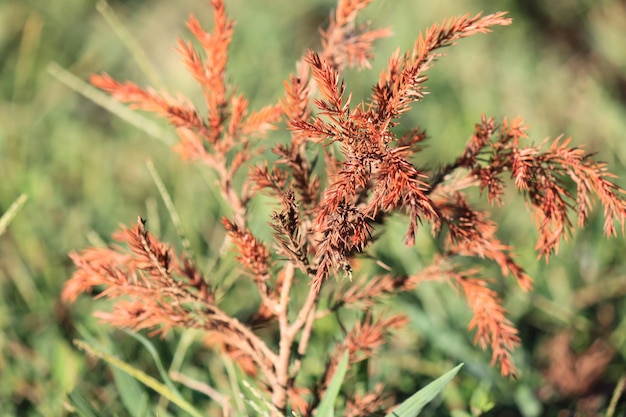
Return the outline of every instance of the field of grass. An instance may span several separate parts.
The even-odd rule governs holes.
[[[85,297],[69,307],[60,302],[60,290],[74,270],[67,253],[107,242],[119,224],[130,224],[140,215],[147,218],[152,232],[176,243],[176,232],[146,164],[151,160],[173,200],[195,253],[209,272],[223,277],[236,272],[233,252],[221,253],[224,234],[219,218],[230,211],[214,187],[214,178],[201,168],[182,161],[171,149],[176,137],[166,124],[146,114],[132,123],[94,103],[83,83],[95,72],[105,71],[117,79],[179,91],[200,104],[202,96],[174,50],[178,36],[189,37],[184,22],[191,11],[208,27],[212,15],[206,1],[196,0],[182,2],[117,0],[107,3],[82,0],[58,2],[0,0],[0,213],[4,213],[22,193],[28,199],[0,238],[0,416],[69,416],[66,394],[76,388],[104,415],[141,415],[143,409],[156,410],[159,398],[73,346],[72,339],[86,339],[157,377],[156,363],[143,344],[131,336],[98,323],[90,314],[106,302]],[[430,415],[462,415],[461,410],[477,415],[484,404],[493,402],[496,416],[605,415],[619,380],[626,376],[626,240],[621,236],[607,240],[602,234],[602,212],[596,209],[585,229],[575,233],[548,264],[536,259],[533,220],[520,198],[510,195],[513,202],[495,210],[502,240],[516,247],[520,262],[535,280],[535,291],[524,294],[495,270],[493,286],[502,293],[512,321],[518,326],[523,342],[515,357],[520,371],[517,379],[505,380],[489,365],[490,355],[476,348],[466,327],[470,316],[464,303],[448,287],[429,283],[389,307],[403,310],[419,330],[419,339],[398,336],[386,355],[372,365],[380,380],[404,396],[463,361],[466,365]],[[355,102],[366,98],[393,49],[407,50],[421,29],[454,15],[509,9],[514,25],[468,39],[449,49],[429,73],[429,94],[404,120],[426,128],[430,139],[416,163],[436,169],[435,161],[448,162],[457,155],[483,113],[497,118],[521,116],[529,123],[532,143],[562,134],[599,156],[620,178],[615,181],[626,189],[626,55],[624,44],[626,9],[622,0],[560,2],[376,0],[364,13],[377,26],[390,26],[395,35],[378,43],[371,71],[349,71],[345,79]],[[251,100],[252,109],[276,101],[282,93],[282,84],[305,49],[319,47],[318,27],[327,24],[332,0],[300,2],[289,0],[256,1],[230,0],[225,3],[236,24],[230,63],[230,78]],[[198,335],[175,333],[153,343],[164,364],[212,385],[227,386],[232,373],[216,353],[203,350]],[[376,251],[383,261],[386,251],[406,252],[406,262],[397,268],[414,272],[423,262],[402,245],[402,218],[394,219]],[[276,207],[261,198],[254,205],[257,232],[269,238],[268,215]],[[321,322],[320,334],[333,338],[334,324]],[[177,415],[161,401],[158,416]],[[188,398],[204,406],[206,397],[188,393]],[[615,416],[626,414],[626,400],[620,400]],[[136,54],[128,39],[134,39],[146,57]],[[285,139],[284,133],[276,133],[269,141]],[[312,374],[322,363],[310,362]],[[430,251],[426,240],[418,250]],[[121,24],[111,24],[113,12]]]

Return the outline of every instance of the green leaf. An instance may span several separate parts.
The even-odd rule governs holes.
[[[81,417],[100,417],[98,413],[91,405],[88,401],[83,395],[83,394],[75,389],[67,394],[69,402],[75,409],[75,412]]]
[[[255,416],[268,417],[279,414],[278,409],[274,406],[269,397],[265,393],[261,392],[254,387],[251,382],[242,378],[241,382],[243,390],[245,403],[253,410]]]
[[[463,365],[462,363],[456,367],[429,384],[406,400],[393,411],[385,416],[387,417],[416,417],[426,405],[434,399],[457,373]]]
[[[473,417],[470,413],[464,410],[454,409],[455,410],[451,410],[450,415],[452,417]]]
[[[520,384],[515,391],[514,397],[517,405],[522,416],[527,417],[536,417],[545,414],[540,400],[536,396],[533,390],[527,384]]]
[[[479,416],[491,410],[495,406],[494,402],[490,400],[489,395],[491,388],[491,383],[483,381],[479,385],[473,392],[469,402],[470,409],[474,417]]]
[[[326,392],[315,414],[315,417],[334,417],[334,405],[340,391],[347,369],[349,355],[347,351],[345,351]]]
[[[146,411],[149,400],[148,392],[146,390],[144,386],[139,383],[133,377],[121,370],[114,367],[113,366],[112,371],[116,388],[122,403],[131,417],[152,417],[152,414],[147,414]]]

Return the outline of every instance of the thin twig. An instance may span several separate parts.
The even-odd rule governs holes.
[[[291,354],[291,348],[295,334],[289,326],[288,318],[290,294],[295,270],[295,268],[292,262],[287,262],[284,269],[284,277],[281,290],[280,301],[277,312],[279,323],[280,334],[279,353],[275,367],[277,385],[273,387],[272,400],[273,404],[281,410],[285,410],[289,375],[288,371]]]
[[[230,416],[234,411],[232,407],[229,403],[229,399],[225,396],[221,394],[215,389],[207,384],[196,380],[176,371],[174,371],[169,373],[170,378],[175,381],[180,383],[193,390],[204,394],[216,402],[219,403],[223,410],[224,416]]]
[[[311,284],[307,298],[298,315],[296,319],[292,324],[289,329],[289,334],[294,334],[301,329],[307,319],[309,315],[314,309],[316,305],[319,296],[319,292]]]
[[[307,319],[304,327],[302,331],[301,338],[298,347],[298,356],[294,362],[292,369],[290,371],[290,377],[294,379],[300,370],[301,362],[301,358],[305,355],[308,344],[312,331],[314,322],[317,318],[317,315],[315,311],[311,311]]]

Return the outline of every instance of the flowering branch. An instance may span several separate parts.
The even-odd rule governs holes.
[[[186,25],[201,47],[199,52],[190,41],[179,40],[177,48],[187,68],[203,91],[207,110],[203,116],[186,98],[115,80],[106,74],[92,76],[92,83],[124,103],[167,119],[181,137],[176,149],[184,158],[202,163],[216,172],[220,193],[232,212],[221,220],[245,276],[254,284],[262,301],[249,321],[240,321],[220,308],[213,283],[198,267],[147,232],[144,220],[113,235],[119,246],[87,249],[70,255],[77,269],[62,293],[68,303],[100,286],[105,289],[96,296],[114,300],[113,311],[96,313],[99,318],[115,326],[162,334],[174,327],[203,329],[207,345],[221,348],[249,374],[257,377],[279,415],[293,409],[308,417],[321,400],[345,351],[353,364],[373,356],[392,333],[406,324],[407,318],[399,314],[377,315],[370,308],[399,293],[413,291],[424,281],[444,281],[459,290],[473,314],[468,328],[475,331],[474,344],[491,351],[492,361],[506,377],[515,373],[511,352],[521,343],[516,329],[507,318],[500,296],[489,286],[477,267],[462,268],[458,258],[483,258],[495,263],[503,276],[512,275],[523,289],[530,290],[533,282],[516,259],[513,248],[498,238],[498,224],[472,203],[467,190],[476,186],[492,204],[502,204],[506,176],[534,209],[539,237],[536,246],[540,257],[548,258],[575,227],[569,216],[574,210],[581,228],[587,220],[594,194],[604,208],[606,236],[616,235],[615,220],[625,229],[626,199],[606,165],[559,137],[547,148],[546,142],[536,146],[524,145],[527,128],[521,119],[497,121],[483,117],[457,158],[433,172],[413,164],[427,133],[418,127],[407,127],[403,136],[396,135],[403,113],[426,96],[426,73],[442,55],[439,49],[453,45],[460,39],[512,23],[505,13],[455,17],[426,29],[405,54],[394,53],[379,78],[367,103],[354,103],[341,73],[348,66],[368,68],[373,42],[391,32],[355,22],[358,15],[372,0],[339,0],[328,27],[322,31],[322,50],[308,51],[285,82],[283,99],[251,112],[246,98],[227,83],[228,50],[234,30],[222,0],[211,0],[214,19],[212,31],[206,31],[192,15]],[[373,229],[397,211],[410,219],[404,242],[412,246],[424,223],[430,223],[430,234],[441,244],[432,264],[404,276],[386,274],[364,279],[361,270],[353,271],[354,259],[379,238]],[[363,313],[329,352],[326,370],[313,388],[300,386],[301,362],[308,352],[317,318],[351,308]],[[249,200],[260,191],[271,193],[282,207],[272,215],[273,245],[262,241],[249,229]],[[258,142],[283,119],[292,135],[289,142],[275,145],[276,163],[248,167],[252,158],[261,154]],[[348,416],[362,416],[382,409],[382,387],[373,391],[346,399]],[[326,299],[334,275],[341,271],[354,280],[347,289]],[[299,282],[308,283],[305,297],[294,297]],[[273,324],[270,336],[258,332],[258,325]],[[250,169],[243,179],[242,168]]]

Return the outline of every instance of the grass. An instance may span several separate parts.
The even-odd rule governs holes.
[[[209,8],[202,0],[182,3],[119,1],[109,3],[123,25],[145,51],[147,59],[138,63],[91,1],[49,2],[0,2],[0,131],[0,210],[3,214],[22,193],[29,198],[0,239],[0,416],[66,415],[66,393],[78,386],[98,409],[123,416],[128,410],[122,387],[129,386],[99,361],[87,357],[72,345],[72,339],[90,337],[115,351],[138,368],[157,376],[153,359],[137,340],[99,325],[90,315],[98,304],[85,299],[70,311],[59,300],[60,288],[73,271],[66,253],[106,240],[119,223],[129,224],[138,215],[147,216],[153,230],[176,242],[177,233],[145,162],[150,159],[172,197],[193,250],[206,261],[207,271],[226,275],[235,264],[231,253],[221,254],[224,234],[217,220],[227,209],[212,189],[214,180],[200,168],[185,164],[148,130],[132,126],[66,86],[49,66],[52,61],[84,81],[93,72],[104,71],[148,85],[154,77],[171,91],[181,90],[193,98],[195,87],[173,50],[176,37],[187,34],[182,23],[192,10],[203,21],[209,21]],[[621,43],[626,14],[618,1],[562,3],[552,6],[523,6],[511,1],[493,3],[476,0],[465,2],[376,1],[366,13],[378,24],[392,26],[395,36],[380,43],[372,72],[351,73],[349,88],[366,94],[393,48],[407,49],[419,30],[451,15],[480,11],[510,10],[515,24],[489,36],[477,37],[454,49],[431,70],[430,95],[409,117],[428,129],[431,140],[421,162],[453,156],[466,140],[482,112],[496,117],[521,115],[530,125],[535,142],[564,133],[600,156],[622,178],[618,183],[626,188],[626,100],[623,89],[626,60]],[[625,239],[604,240],[600,212],[547,264],[536,260],[531,217],[521,210],[498,213],[503,239],[517,246],[522,263],[536,280],[536,291],[524,295],[496,281],[506,295],[506,306],[521,330],[524,345],[517,356],[521,371],[518,381],[503,381],[489,365],[488,354],[476,351],[466,330],[468,312],[453,293],[440,285],[425,285],[394,307],[405,310],[421,334],[415,341],[399,337],[389,349],[392,354],[371,365],[380,371],[381,380],[409,396],[419,386],[463,361],[467,365],[443,397],[443,408],[470,410],[473,400],[483,395],[495,403],[495,415],[549,415],[583,406],[593,393],[606,410],[615,386],[626,370]],[[266,3],[234,0],[227,5],[238,26],[232,49],[231,76],[252,99],[253,108],[281,95],[282,82],[305,47],[316,47],[318,26],[326,21],[331,1],[294,2],[283,0]],[[600,337],[617,351],[597,384],[586,393],[564,396],[553,390],[543,377],[554,335],[571,330],[573,348],[581,354]],[[153,342],[166,366],[178,359],[180,369],[213,385],[227,384],[232,373],[214,353],[202,351],[197,340],[182,348],[174,336]],[[405,251],[398,234],[388,233],[378,246],[383,260],[385,251]],[[403,269],[416,270],[423,261],[408,252]],[[333,336],[337,325],[324,322],[318,331]],[[261,199],[254,205],[262,215],[270,210]],[[265,219],[259,215],[258,230],[267,228]],[[313,374],[323,363],[308,363]],[[418,247],[427,258],[428,243]],[[624,410],[624,399],[615,408]]]

